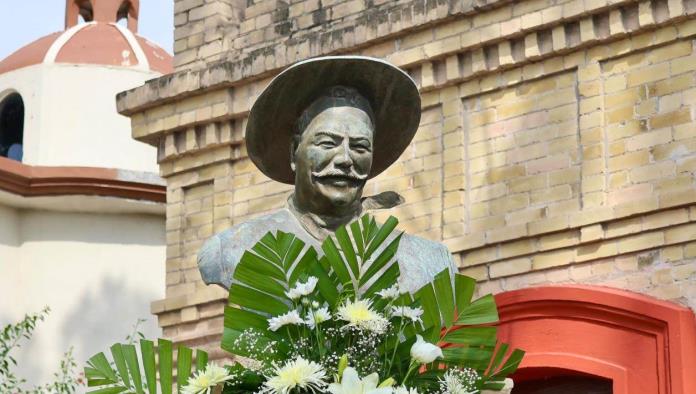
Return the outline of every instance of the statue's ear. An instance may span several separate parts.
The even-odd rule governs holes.
[[[292,171],[295,172],[296,168],[296,163],[295,165],[296,157],[296,149],[298,144],[296,138],[292,138],[291,140],[290,147],[290,166]]]

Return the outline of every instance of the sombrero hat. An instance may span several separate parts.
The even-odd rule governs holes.
[[[328,56],[305,60],[292,65],[275,77],[257,99],[251,109],[246,129],[247,152],[254,164],[267,176],[282,183],[294,184],[294,175],[290,166],[290,149],[294,127],[302,112],[317,98],[332,86],[339,85],[354,88],[369,101],[374,114],[375,132],[373,151],[373,162],[369,178],[376,176],[395,162],[408,145],[416,133],[420,119],[420,96],[414,81],[403,71],[389,63],[380,59],[358,56]]]

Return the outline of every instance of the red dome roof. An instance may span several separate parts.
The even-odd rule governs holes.
[[[45,63],[92,64],[123,67],[153,71],[165,74],[173,72],[173,58],[166,51],[142,37],[115,23],[91,22],[73,26],[63,32],[57,32],[41,38],[21,48],[0,62],[0,74],[31,65]]]

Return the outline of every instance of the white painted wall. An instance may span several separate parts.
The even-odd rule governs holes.
[[[18,261],[19,257],[19,247],[20,243],[19,234],[19,217],[18,212],[14,209],[0,205],[0,273],[3,272],[5,261]],[[0,314],[3,312],[0,309]]]
[[[138,318],[148,319],[142,330],[148,337],[155,338],[162,335],[154,317],[150,315],[149,306],[151,301],[164,298],[165,280],[165,235],[164,216],[136,214],[75,213],[34,210],[15,210],[6,206],[0,206],[0,325],[19,320],[25,313],[39,311],[45,304],[53,308],[48,319],[37,327],[35,336],[19,354],[20,374],[35,383],[48,382],[56,370],[63,353],[72,345],[81,370],[85,360],[98,351],[106,350],[114,342],[123,341]]]
[[[147,80],[157,77],[158,73],[125,68],[96,65],[73,65],[56,63],[52,64],[41,64],[23,68],[0,75],[0,100],[8,93],[15,91],[21,95],[25,103],[24,163],[35,165],[54,166],[81,166],[115,168],[158,173],[155,148],[131,139],[130,120],[116,112],[116,93],[142,85]]]

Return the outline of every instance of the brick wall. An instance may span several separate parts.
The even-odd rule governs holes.
[[[407,70],[421,87],[423,114],[418,134],[398,162],[366,186],[366,195],[394,189],[405,196],[406,204],[377,216],[397,215],[403,230],[445,243],[454,254],[461,271],[480,280],[480,292],[498,292],[547,283],[589,283],[629,289],[696,308],[696,0],[613,1],[589,0],[468,1],[321,2],[316,10],[311,0],[296,2],[264,1],[245,4],[238,21],[214,27],[231,42],[292,20],[290,31],[228,47],[211,58],[197,51],[190,62],[180,62],[179,71],[118,96],[119,111],[131,117],[134,137],[158,147],[161,174],[168,182],[167,239],[167,297],[152,304],[167,337],[212,349],[218,348],[225,292],[202,284],[196,265],[196,254],[204,239],[217,231],[282,206],[292,187],[267,180],[247,159],[243,138],[248,109],[273,75],[297,59],[328,53],[352,53],[382,57]],[[205,6],[222,3],[241,11],[234,2],[177,1],[177,12],[188,12],[176,32],[199,29],[205,22],[189,20],[194,9],[179,4]],[[327,15],[323,22],[305,27],[299,23],[320,12]],[[354,21],[353,37],[342,33],[348,20]],[[272,16],[286,8],[285,19]]]

